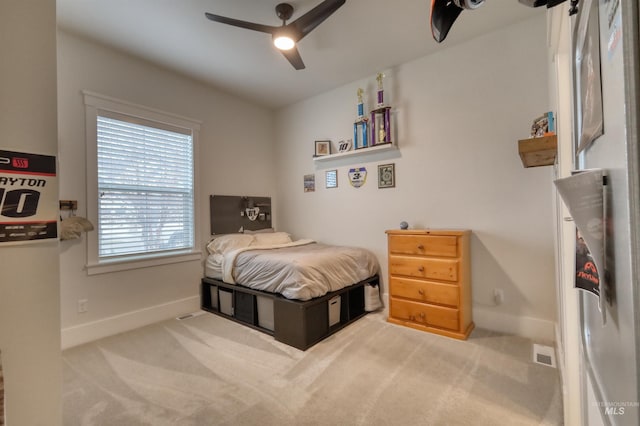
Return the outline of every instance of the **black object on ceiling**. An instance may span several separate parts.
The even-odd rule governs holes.
[[[280,3],[275,8],[277,16],[283,21],[283,25],[279,27],[244,21],[213,14],[205,12],[205,16],[210,20],[238,27],[261,32],[271,34],[275,44],[278,38],[283,36],[289,39],[293,46],[286,50],[279,47],[281,52],[293,66],[297,71],[306,68],[297,48],[297,43],[331,15],[347,1],[345,0],[325,0],[317,6],[291,23],[287,24],[286,21],[290,19],[293,13],[293,6],[287,3]]]
[[[446,37],[453,24],[464,9],[475,9],[483,4],[485,0],[431,0],[430,19],[432,34],[435,41],[439,43],[443,41]],[[522,4],[529,7],[536,7],[545,6],[550,9],[566,1],[567,0],[517,0]],[[580,0],[571,0],[570,15],[577,13],[577,6]]]

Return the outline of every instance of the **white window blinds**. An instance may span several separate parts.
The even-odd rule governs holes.
[[[97,120],[98,213],[98,257],[104,259],[115,257],[189,249],[194,248],[194,206],[193,143],[190,131],[125,116],[116,118],[98,115]]]

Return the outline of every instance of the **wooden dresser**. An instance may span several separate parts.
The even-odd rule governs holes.
[[[417,329],[460,339],[467,339],[474,327],[472,315],[470,271],[470,230],[434,230],[387,230],[388,240],[389,302],[389,322]]]

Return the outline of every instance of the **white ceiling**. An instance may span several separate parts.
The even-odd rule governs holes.
[[[207,83],[224,91],[272,108],[282,107],[391,67],[448,47],[501,27],[544,13],[545,8],[533,9],[523,6],[516,0],[489,0],[479,9],[463,12],[442,44],[436,43],[431,36],[429,20],[430,0],[350,0],[300,42],[298,48],[307,68],[297,72],[273,46],[269,35],[210,21],[203,14],[207,12],[247,21],[276,26],[281,24],[275,13],[275,6],[280,0],[57,0],[58,26],[64,30],[92,39]],[[294,0],[289,2],[295,8],[292,21],[318,4],[322,0]]]

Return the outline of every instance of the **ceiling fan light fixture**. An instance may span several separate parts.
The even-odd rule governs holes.
[[[292,5],[287,3],[281,3],[276,6],[276,14],[282,21],[282,26],[279,27],[240,20],[206,12],[205,14],[206,18],[212,21],[250,30],[270,34],[274,45],[291,64],[297,70],[305,69],[304,63],[297,48],[296,44],[330,16],[339,8],[346,3],[346,0],[323,0],[316,6],[292,22],[287,24],[292,15],[294,10]],[[467,1],[485,1],[483,0],[464,0]]]
[[[275,47],[281,50],[288,50],[292,49],[295,45],[294,41],[290,36],[286,35],[278,35],[273,37],[273,40]]]

